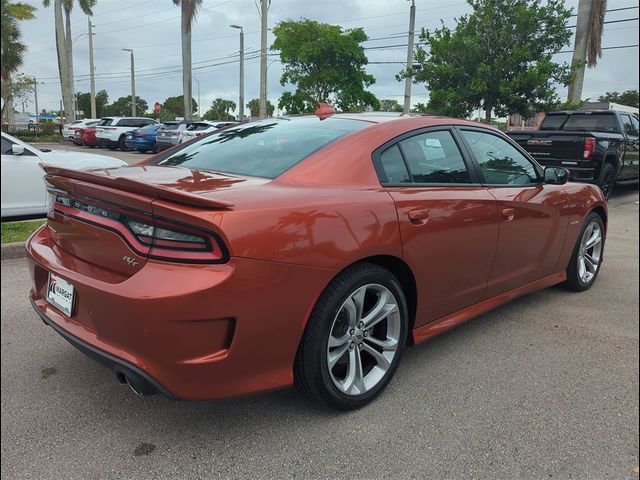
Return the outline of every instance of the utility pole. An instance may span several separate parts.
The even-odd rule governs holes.
[[[197,92],[198,102],[197,100],[198,106],[197,110],[198,112],[198,118],[202,118],[201,114],[201,110],[202,106],[201,107],[200,88],[200,84],[198,79],[194,76],[192,76],[193,80],[196,82],[197,86]]]
[[[413,49],[415,25],[415,0],[411,0],[410,15],[408,38],[406,69],[407,75],[405,79],[405,87],[404,100],[403,113],[407,115],[410,111],[411,105],[412,77],[408,74],[411,72],[413,60]]]
[[[35,116],[36,114],[35,120],[35,124],[38,125],[39,123],[39,114],[38,99],[37,84],[37,80],[34,76],[33,79],[34,90],[35,110]]]
[[[239,121],[244,121],[244,36],[243,27],[238,25],[230,25],[231,28],[238,29],[240,30],[240,46],[239,73]]]
[[[131,88],[132,110],[132,116],[135,117],[136,115],[136,105],[135,82],[135,74],[134,57],[134,53],[133,49],[123,49],[121,50],[130,52],[131,76]]]
[[[572,66],[582,63],[581,67],[575,70],[573,78],[569,85],[568,92],[568,101],[573,102],[578,102],[581,100],[585,71],[585,67],[584,63],[586,58],[587,50],[587,44],[589,33],[589,23],[594,0],[579,0],[578,6],[574,47],[572,59]]]
[[[94,67],[93,44],[93,38],[92,27],[93,27],[90,16],[88,16],[88,27],[89,49],[89,58],[90,80],[90,104],[91,114],[90,118],[97,118],[96,102],[95,95],[95,76]]]
[[[261,44],[260,67],[260,101],[259,116],[261,120],[267,117],[267,41],[267,28],[268,0],[261,0]]]

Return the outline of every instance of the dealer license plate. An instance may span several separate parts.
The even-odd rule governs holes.
[[[47,298],[48,301],[60,309],[65,315],[70,316],[72,315],[73,311],[75,292],[74,286],[57,275],[50,273],[48,281]]]

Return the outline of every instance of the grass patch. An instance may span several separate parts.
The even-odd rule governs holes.
[[[1,225],[1,244],[17,242],[23,242],[38,228],[44,223],[44,220],[31,220],[33,221],[3,222]]]

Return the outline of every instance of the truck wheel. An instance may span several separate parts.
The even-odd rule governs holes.
[[[615,171],[613,166],[609,163],[605,163],[601,171],[597,184],[599,186],[603,193],[605,200],[609,199],[613,191],[615,184]]]

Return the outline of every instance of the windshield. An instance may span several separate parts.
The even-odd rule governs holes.
[[[213,127],[213,125],[211,125],[204,123],[195,123],[190,125],[187,129],[189,131],[201,131]]]
[[[329,118],[322,121],[315,117],[301,117],[288,119],[270,119],[237,126],[208,135],[193,143],[189,144],[166,157],[161,157],[150,163],[159,165],[176,166],[213,171],[223,173],[270,178],[275,178],[311,154],[342,137],[371,125],[365,122],[335,118]]]

